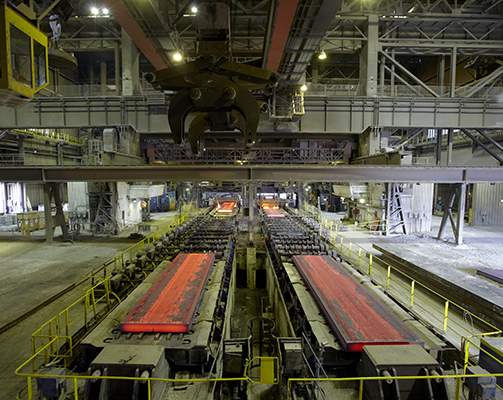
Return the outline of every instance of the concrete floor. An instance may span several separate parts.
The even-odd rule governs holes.
[[[49,245],[40,240],[0,240],[0,326],[24,313],[78,280],[87,273],[112,257],[119,250],[127,247],[132,243],[123,239],[107,241],[102,239],[81,243],[71,243],[55,242]],[[0,335],[0,399],[14,399],[21,382],[14,375],[15,368],[31,354],[31,333],[40,325],[83,294],[84,287],[77,287],[56,301],[45,307],[12,328]]]

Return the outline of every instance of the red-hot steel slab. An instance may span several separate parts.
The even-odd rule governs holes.
[[[158,333],[185,333],[189,331],[194,314],[202,297],[202,293],[215,258],[214,253],[180,253],[164,270],[155,284],[143,295],[134,308],[132,308],[121,325],[122,332],[133,333],[153,332]]]
[[[273,218],[280,218],[285,217],[285,213],[283,210],[279,209],[267,208],[263,208],[264,212],[268,217]]]
[[[314,255],[300,255],[293,258],[294,263],[324,314],[327,321],[346,351],[353,352],[361,352],[366,345],[389,344],[404,344],[418,342],[417,338],[389,311],[384,307],[376,296],[363,286],[339,263],[330,256]]]
[[[220,203],[217,211],[219,213],[232,213],[236,207],[236,202],[234,201],[226,201]]]

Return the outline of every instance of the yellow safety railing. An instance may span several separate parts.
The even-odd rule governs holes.
[[[86,290],[84,295],[80,297],[53,317],[44,323],[32,333],[32,354],[36,354],[48,343],[52,343],[55,338],[68,338],[68,356],[73,356],[73,346],[72,339],[74,332],[83,327],[87,327],[100,313],[111,308],[111,298],[112,294],[109,277],[108,277]],[[83,321],[83,326],[79,325],[72,328],[73,321]],[[52,344],[50,346],[50,356],[59,350],[53,348]],[[45,363],[49,361],[46,357]]]
[[[71,346],[71,337],[65,336],[57,336],[41,347],[28,359],[16,369],[15,375],[26,378],[26,396],[21,397],[19,393],[17,399],[25,398],[32,400],[36,398],[34,391],[34,380],[38,378],[45,379],[63,379],[72,382],[73,386],[73,399],[79,400],[79,381],[92,380],[134,381],[145,382],[147,386],[148,399],[151,399],[153,383],[189,384],[227,382],[242,382],[266,384],[277,384],[279,381],[278,357],[256,357],[246,362],[244,376],[240,377],[232,377],[228,378],[218,377],[189,378],[185,379],[173,378],[147,377],[111,376],[96,376],[69,374],[61,375],[43,371],[42,367],[47,363],[45,360],[56,358],[63,359],[71,355],[68,350]],[[257,380],[247,375],[251,368],[252,363],[258,361],[260,368],[260,375]],[[64,354],[53,350],[62,348],[67,348],[67,350]]]
[[[158,229],[133,245],[122,251],[86,276],[74,286],[82,284],[89,280],[91,283],[89,288],[85,290],[83,295],[53,317],[44,323],[32,333],[32,354],[36,354],[41,345],[57,337],[72,336],[78,329],[89,326],[90,322],[95,320],[103,311],[110,309],[111,305],[111,296],[119,300],[111,289],[110,282],[111,273],[114,269],[123,267],[128,260],[132,262],[136,258],[136,254],[145,250],[156,241],[175,228],[180,221],[184,222],[199,211],[193,207],[188,207],[179,215],[175,215],[158,225]],[[81,324],[76,329],[75,324],[78,320]]]
[[[321,220],[320,225],[320,234],[325,234],[340,256],[354,267],[361,273],[370,277],[372,281],[382,286],[386,293],[412,312],[421,320],[427,323],[440,334],[451,339],[460,340],[467,335],[466,329],[470,329],[469,334],[501,333],[501,329],[457,303],[393,266],[381,260],[375,261],[373,254],[344,237],[340,232],[340,224],[332,220]],[[435,300],[442,305],[442,310],[438,313],[433,312]],[[469,320],[470,324],[465,320]]]
[[[497,357],[489,352],[480,345],[481,338],[500,335],[502,333],[497,331],[495,332],[486,333],[463,338],[462,341],[464,353],[463,366],[463,373],[466,374],[468,369],[470,365],[478,365],[478,362],[472,362],[472,353],[471,349],[475,348],[479,358],[482,353],[483,353],[493,361],[499,364],[499,370],[503,370],[503,355],[501,358]],[[503,388],[497,384],[498,389],[503,392]]]
[[[296,383],[309,383],[324,382],[343,383],[354,382],[357,392],[359,400],[362,400],[364,396],[364,383],[372,381],[391,381],[414,380],[447,380],[451,379],[456,381],[455,400],[462,400],[462,385],[464,380],[483,377],[503,377],[503,373],[473,374],[456,374],[458,373],[450,375],[433,375],[429,376],[425,375],[417,376],[382,376],[360,377],[348,377],[334,378],[330,377],[322,378],[290,378],[287,383],[288,399],[292,399],[292,386]]]
[[[74,145],[79,146],[83,145],[84,141],[77,137],[64,132],[60,132],[56,130],[52,129],[16,129],[13,131],[21,135],[29,136],[35,139],[39,139],[45,141],[63,142]]]

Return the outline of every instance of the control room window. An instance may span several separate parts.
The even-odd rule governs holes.
[[[46,69],[46,48],[40,44],[36,41],[34,41],[34,55],[35,73],[35,77],[36,87],[39,87],[43,85],[47,82]]]
[[[11,32],[11,58],[12,74],[14,79],[19,82],[32,86],[31,52],[30,37],[16,27],[11,25],[10,34]]]

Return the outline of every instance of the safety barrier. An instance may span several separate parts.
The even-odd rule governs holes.
[[[334,221],[325,219],[320,222],[320,234],[329,240],[341,257],[361,273],[368,276],[375,283],[381,286],[387,294],[411,312],[419,319],[426,323],[439,334],[456,343],[460,343],[464,337],[483,334],[502,333],[499,328],[433,289],[425,285],[391,265],[381,260],[375,260],[374,255],[340,234],[340,226]]]
[[[32,354],[36,354],[49,343],[49,354],[45,354],[45,363],[55,356],[64,358],[73,356],[73,346],[72,339],[77,330],[90,325],[92,321],[96,320],[101,312],[109,310],[112,305],[111,298],[112,294],[109,277],[108,277],[86,290],[84,295],[76,300],[53,317],[44,323],[36,330],[32,334]],[[54,349],[53,342],[54,338],[59,339],[68,339],[68,354],[64,355],[58,354],[59,349]],[[71,326],[75,320],[83,321],[83,325]],[[41,340],[47,342],[40,345]]]
[[[61,132],[57,130],[51,129],[14,129],[14,132],[20,135],[27,136],[44,141],[53,141],[59,143],[64,142],[62,143],[70,144],[78,146],[82,146],[85,142],[77,137],[65,132]]]
[[[73,387],[73,392],[72,399],[79,400],[79,382],[89,380],[95,381],[99,380],[128,381],[135,381],[147,383],[147,398],[152,399],[152,387],[154,383],[179,384],[192,384],[232,382],[247,382],[251,384],[268,384],[272,385],[276,384],[280,381],[279,372],[279,361],[277,357],[254,357],[246,361],[244,376],[227,378],[219,377],[211,377],[179,379],[180,378],[139,377],[95,375],[59,374],[51,373],[50,370],[44,370],[44,365],[48,363],[46,360],[58,358],[63,360],[71,356],[71,336],[64,335],[53,337],[49,342],[39,348],[32,356],[16,369],[15,375],[26,378],[26,387],[23,392],[18,394],[17,399],[22,399],[33,400],[38,398],[34,386],[34,380],[39,379],[53,379],[69,381]],[[248,376],[251,369],[259,366],[259,376]],[[53,349],[67,349],[63,354]],[[28,368],[31,371],[23,371]]]
[[[462,393],[462,385],[464,380],[469,379],[488,377],[503,377],[503,373],[487,374],[456,374],[458,373],[450,375],[438,375],[398,376],[382,376],[360,377],[349,377],[333,378],[329,377],[321,378],[290,378],[287,383],[288,399],[292,399],[292,386],[296,383],[317,383],[322,382],[343,383],[354,382],[355,386],[354,385],[359,400],[363,400],[364,392],[364,383],[371,381],[385,381],[428,380],[455,380],[455,389],[454,400],[461,400],[465,398]],[[497,389],[501,391],[501,387]]]

